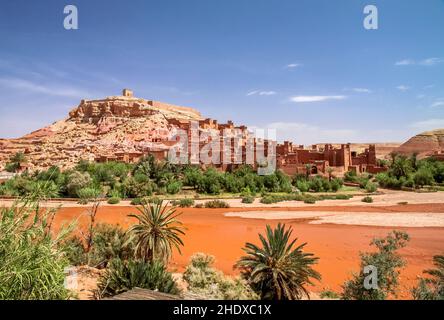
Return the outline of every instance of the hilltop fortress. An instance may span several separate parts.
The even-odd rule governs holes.
[[[274,154],[277,167],[289,174],[304,173],[309,169],[312,174],[324,174],[332,170],[339,175],[349,170],[376,173],[384,169],[377,166],[375,145],[370,145],[362,152],[352,151],[352,144],[344,144],[337,148],[329,144],[309,148],[286,141],[282,144],[278,144],[274,141],[255,138],[245,125],[236,126],[232,121],[220,124],[216,120],[203,118],[199,112],[192,108],[173,105],[134,97],[133,92],[125,88],[121,96],[112,96],[98,100],[82,100],[78,107],[69,112],[69,117],[17,139],[0,139],[0,171],[2,171],[10,156],[18,152],[24,152],[28,161],[22,165],[22,169],[37,170],[46,169],[55,164],[64,169],[72,168],[81,160],[104,162],[109,161],[136,162],[144,156],[151,154],[160,160],[166,158],[170,149],[178,145],[177,132],[181,131],[191,138],[194,123],[197,127],[198,135],[210,137],[205,140],[200,140],[193,146],[191,142],[187,145],[188,159],[193,160],[192,148],[201,151],[205,144],[215,137],[214,133],[219,133],[218,140],[225,133],[236,132],[238,139],[232,138],[230,145],[233,152],[232,161],[210,164],[221,170],[228,170],[248,162],[246,150],[254,151],[253,165],[257,167],[258,161],[256,155],[259,148],[267,158],[271,149]],[[242,151],[242,156],[236,157],[235,148]],[[221,141],[214,141],[221,145],[225,142]],[[223,159],[222,153],[219,158]]]

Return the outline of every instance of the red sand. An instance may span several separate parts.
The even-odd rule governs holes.
[[[178,210],[184,212],[180,218],[187,229],[186,234],[183,239],[185,244],[182,250],[182,255],[175,253],[170,267],[181,272],[187,264],[190,256],[196,252],[203,252],[214,255],[216,259],[216,267],[228,274],[237,274],[232,266],[243,253],[241,249],[246,241],[258,243],[258,233],[263,233],[267,224],[276,225],[278,221],[247,219],[232,217],[223,217],[225,212],[256,210],[273,210],[269,208],[250,208],[204,209],[187,208]],[[394,228],[388,227],[378,227],[335,225],[312,225],[302,221],[285,220],[285,224],[293,226],[293,235],[307,243],[306,250],[313,253],[320,258],[319,264],[315,267],[322,275],[322,281],[316,284],[312,291],[320,291],[324,288],[329,288],[336,291],[340,291],[340,285],[359,267],[359,252],[370,250],[369,243],[374,236],[383,236]],[[407,267],[401,272],[401,286],[400,297],[407,299],[410,295],[410,288],[416,284],[416,279],[425,268],[431,267],[432,255],[442,254],[444,250],[444,228],[395,228],[407,231],[412,238],[408,246],[400,252],[407,261]],[[444,212],[444,204],[404,205],[386,207],[329,207],[287,208],[293,211],[330,211],[401,212]],[[97,218],[98,222],[116,223],[125,227],[133,221],[126,214],[138,212],[135,207],[108,207],[100,208]],[[62,208],[56,219],[56,224],[79,217],[79,223],[82,227],[87,220],[82,213],[86,212],[86,208]]]

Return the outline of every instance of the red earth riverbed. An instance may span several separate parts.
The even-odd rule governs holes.
[[[336,291],[340,291],[340,286],[359,266],[359,252],[371,250],[369,244],[374,236],[383,236],[394,229],[407,231],[412,238],[407,247],[401,250],[401,254],[407,260],[407,265],[401,274],[401,285],[400,298],[410,298],[410,288],[416,284],[417,278],[425,268],[430,268],[433,255],[444,253],[444,228],[403,228],[364,226],[336,225],[329,224],[313,225],[303,220],[286,220],[282,222],[293,227],[293,235],[303,242],[307,242],[306,250],[313,253],[320,258],[319,263],[316,268],[322,275],[322,281],[315,284],[311,290],[318,292],[325,288],[329,288]],[[272,220],[250,219],[234,217],[225,217],[223,213],[230,212],[255,210],[275,210],[271,208],[247,208],[209,209],[183,208],[179,209],[182,213],[180,219],[187,229],[184,238],[184,246],[181,254],[175,252],[171,266],[171,270],[183,271],[193,253],[202,252],[214,255],[216,259],[216,267],[220,269],[225,273],[232,275],[238,273],[231,267],[243,253],[241,249],[247,241],[258,243],[258,233],[263,233],[267,224],[275,225],[280,221]],[[386,212],[444,212],[444,204],[429,204],[425,205],[405,205],[385,207],[370,207],[366,206],[330,207],[291,208],[279,208],[279,211],[289,210],[294,211]],[[118,224],[126,228],[134,220],[126,216],[137,211],[135,207],[115,206],[106,206],[99,209],[97,221]],[[81,228],[87,221],[86,208],[62,208],[58,214],[55,222],[57,226],[73,219],[78,219],[78,224]]]

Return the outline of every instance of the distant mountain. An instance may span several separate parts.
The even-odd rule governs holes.
[[[423,158],[432,155],[437,152],[444,152],[444,129],[436,129],[436,130],[424,132],[417,135],[411,138],[406,142],[396,149],[395,148],[395,152],[407,155],[415,153],[421,158]]]

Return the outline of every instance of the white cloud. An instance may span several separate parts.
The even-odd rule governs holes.
[[[401,91],[406,91],[410,89],[410,87],[404,85],[400,85],[395,88]]]
[[[444,107],[444,100],[440,101],[440,100],[438,101],[434,101],[436,102],[432,103],[431,107]]]
[[[352,88],[353,91],[360,93],[371,93],[372,91],[366,88]]]
[[[431,66],[444,62],[444,59],[435,57],[430,57],[432,58],[428,58],[421,60],[417,61],[410,59],[405,59],[395,62],[395,65],[398,66],[416,65],[427,66]]]
[[[302,65],[303,64],[296,63],[292,63],[287,65],[286,64],[286,68],[290,69],[295,68],[301,67]]]
[[[268,96],[270,95],[274,95],[277,93],[274,91],[262,91],[257,94],[262,95]]]
[[[33,93],[37,93],[55,96],[72,97],[79,98],[89,97],[91,93],[75,88],[56,85],[44,85],[40,84],[30,81],[22,79],[16,78],[0,78],[0,86],[12,89],[17,90]]]
[[[415,61],[410,59],[404,59],[399,61],[398,60],[395,64],[396,66],[400,66],[411,65],[415,64]]]
[[[298,103],[313,102],[320,102],[330,100],[342,100],[347,98],[346,96],[342,95],[329,95],[325,96],[294,96],[290,98],[290,101]]]
[[[424,131],[428,131],[436,129],[444,128],[444,119],[438,119],[434,118],[436,119],[430,119],[416,122],[411,124],[410,126],[413,128]]]
[[[428,58],[420,61],[419,64],[425,66],[431,66],[435,65],[444,61],[444,59],[434,57],[432,58]]]
[[[254,91],[249,92],[245,95],[250,96],[256,95],[265,96],[269,96],[277,94],[277,92],[273,91],[262,91],[256,90]]]

